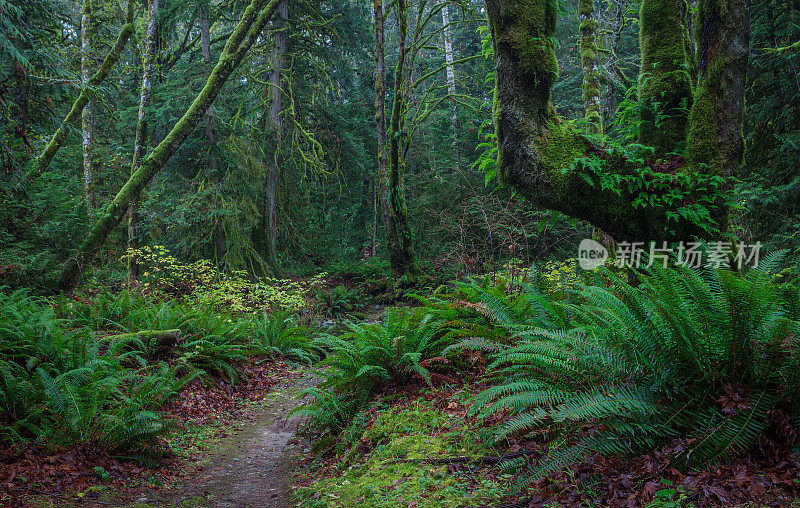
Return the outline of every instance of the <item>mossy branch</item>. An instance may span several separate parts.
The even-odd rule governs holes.
[[[635,161],[606,153],[598,141],[559,119],[551,102],[551,91],[557,75],[558,67],[553,46],[557,15],[554,4],[547,0],[490,0],[487,5],[496,58],[496,81],[494,117],[498,146],[496,167],[501,180],[540,207],[560,211],[575,218],[588,221],[619,240],[645,241],[706,235],[710,226],[724,225],[725,207],[716,200],[708,205],[707,215],[714,221],[701,227],[690,217],[684,220],[655,206],[643,207],[636,197],[609,186],[602,186],[569,169],[589,155],[603,160],[603,171],[611,175],[624,175],[631,171],[631,164],[651,165],[645,161]],[[642,117],[642,143],[657,149],[656,157],[665,156],[679,141],[685,141],[686,118],[691,100],[691,84],[688,73],[686,41],[685,6],[683,0],[644,0],[642,6],[642,48],[643,54],[642,97],[652,115]],[[682,158],[673,161],[687,177],[692,171],[702,171],[702,165],[682,165]],[[584,29],[592,28],[592,19],[584,19]],[[582,13],[590,12],[590,6],[583,2]],[[720,116],[707,115],[711,124]],[[652,163],[653,171],[658,171],[661,166]],[[741,104],[736,98],[732,103]]]
[[[238,66],[277,9],[278,0],[252,0],[251,4],[247,7],[241,20],[230,36],[221,54],[204,87],[192,103],[186,112],[164,139],[141,163],[139,169],[134,172],[97,220],[75,255],[66,262],[61,275],[60,287],[64,290],[70,290],[77,284],[84,269],[93,259],[98,251],[104,244],[112,230],[116,227],[125,215],[131,203],[149,183],[155,174],[162,168],[179,148],[198,123],[209,106],[213,103],[227,79]]]
[[[57,130],[53,135],[43,151],[35,160],[33,166],[26,174],[25,179],[26,183],[46,170],[61,147],[69,131],[69,125],[79,118],[83,110],[90,100],[91,91],[102,83],[109,75],[112,68],[119,59],[124,48],[135,31],[134,19],[133,2],[129,1],[128,7],[127,20],[120,33],[114,45],[109,51],[95,74],[90,78],[73,104],[70,110]]]

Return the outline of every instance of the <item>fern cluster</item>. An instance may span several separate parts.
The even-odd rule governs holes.
[[[480,348],[492,354],[491,369],[499,382],[478,396],[474,411],[482,415],[510,414],[497,430],[497,437],[540,430],[571,436],[573,444],[555,451],[545,461],[519,478],[523,484],[572,463],[590,451],[617,454],[652,449],[676,438],[685,442],[674,462],[685,466],[703,464],[739,454],[797,446],[800,415],[800,324],[797,320],[797,288],[776,285],[773,274],[780,257],[775,257],[743,275],[725,270],[655,269],[638,275],[637,285],[606,271],[603,276],[609,285],[583,285],[571,302],[542,303],[548,300],[530,286],[527,294],[514,299],[527,302],[528,312],[510,313],[512,301],[505,301],[485,290],[472,292],[479,298],[471,304],[493,310],[482,312],[506,332],[493,342],[478,333],[450,348]],[[793,429],[777,423],[790,421]]]
[[[37,440],[55,444],[69,444],[82,441],[95,441],[110,449],[132,449],[151,444],[156,436],[166,431],[171,423],[158,413],[159,408],[197,375],[197,370],[179,375],[179,367],[160,362],[148,362],[144,354],[145,344],[136,336],[98,341],[87,327],[71,328],[64,320],[60,319],[49,305],[18,291],[11,293],[0,293],[0,441],[14,443]]]
[[[258,353],[289,358],[304,363],[310,364],[318,360],[321,355],[321,349],[311,341],[312,331],[307,327],[298,325],[293,317],[288,313],[279,311],[272,314],[264,313],[260,318],[256,318],[253,323],[254,328],[250,344],[254,351]]]
[[[143,330],[165,330],[178,329],[181,333],[181,339],[174,347],[173,355],[176,363],[183,364],[186,370],[197,369],[227,377],[231,383],[239,380],[237,364],[243,361],[252,350],[247,345],[247,339],[252,330],[253,324],[230,313],[170,301],[154,302],[139,294],[128,292],[111,293],[106,291],[91,298],[75,302],[62,297],[56,302],[55,311],[57,316],[69,322],[72,326],[85,327],[106,332],[115,332],[131,333]],[[144,342],[141,353],[148,359],[156,359],[158,346],[157,342]]]
[[[315,339],[314,344],[331,353],[321,364],[326,367],[324,380],[319,387],[304,392],[311,397],[311,402],[297,412],[311,418],[313,425],[330,439],[344,433],[346,440],[359,438],[357,430],[364,422],[364,417],[374,395],[386,386],[401,386],[411,381],[416,377],[430,384],[432,380],[430,371],[425,367],[425,361],[439,356],[450,340],[447,336],[445,322],[428,308],[414,310],[395,308],[388,312],[385,324],[363,324],[349,323],[347,332],[339,336],[325,334]]]

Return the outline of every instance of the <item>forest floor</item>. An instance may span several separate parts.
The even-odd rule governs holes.
[[[313,386],[315,377],[313,371],[308,370],[300,377],[291,377],[276,385],[265,399],[242,415],[241,419],[231,422],[227,435],[215,442],[208,455],[196,462],[194,472],[182,479],[173,491],[180,489],[183,504],[214,507],[236,507],[261,506],[277,508],[287,508],[291,506],[290,488],[293,459],[303,451],[306,444],[296,434],[302,422],[302,418],[290,416],[291,411],[300,405],[302,389]],[[145,490],[142,496],[135,500],[139,506],[146,504],[164,505],[157,498],[149,498]]]
[[[298,461],[306,457],[309,444],[296,434],[303,420],[290,414],[301,402],[301,390],[314,386],[317,375],[313,369],[288,362],[266,360],[261,362],[255,361],[244,368],[249,382],[234,386],[223,383],[209,385],[198,381],[189,386],[167,410],[179,422],[178,429],[165,439],[170,452],[160,463],[147,467],[120,460],[97,449],[83,447],[55,451],[30,448],[12,465],[19,473],[11,477],[24,478],[20,485],[11,485],[12,499],[0,500],[0,506],[115,506],[143,508],[150,506],[195,507],[217,507],[262,506],[280,508],[292,506],[290,493],[291,477]]]

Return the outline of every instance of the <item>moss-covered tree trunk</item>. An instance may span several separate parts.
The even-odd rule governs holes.
[[[111,201],[95,223],[75,255],[65,263],[61,277],[60,285],[62,289],[69,290],[77,284],[83,272],[89,265],[112,231],[126,214],[132,200],[144,190],[152,178],[169,160],[200,121],[208,107],[212,104],[230,75],[238,66],[250,48],[262,32],[277,8],[278,0],[252,0],[245,10],[241,20],[231,34],[206,84],[182,117],[153,151],[142,160],[139,168]]]
[[[639,139],[641,144],[656,147],[656,155],[661,156],[672,151],[685,139],[688,112],[691,105],[692,87],[689,66],[687,12],[686,0],[642,0],[640,14],[641,69],[639,83],[639,104],[641,115]]]
[[[729,177],[736,174],[742,161],[744,146],[742,127],[745,88],[749,50],[750,23],[749,0],[700,0],[695,24],[697,48],[698,82],[694,101],[689,120],[687,158],[695,166],[705,165],[705,171]]]
[[[413,245],[413,235],[408,221],[404,185],[404,163],[402,151],[407,133],[405,129],[406,101],[406,84],[405,67],[407,56],[408,4],[407,0],[397,0],[396,7],[399,30],[399,38],[398,59],[394,79],[394,97],[391,118],[388,131],[389,143],[388,172],[381,177],[384,191],[384,213],[387,245],[392,269],[394,276],[404,280],[408,283],[412,283],[420,273],[416,261]]]
[[[578,6],[579,12],[581,37],[580,42],[580,51],[583,74],[583,99],[588,132],[597,135],[603,135],[603,123],[601,103],[600,74],[598,63],[597,24],[595,18],[595,7],[594,0],[580,0]]]
[[[375,104],[375,114],[377,141],[377,178],[374,190],[375,217],[373,231],[373,256],[377,251],[378,217],[377,211],[379,202],[381,203],[384,225],[390,224],[389,210],[385,198],[388,194],[387,186],[388,182],[387,174],[388,162],[386,148],[386,90],[385,45],[383,0],[373,0],[373,9],[376,41],[375,46],[375,91],[376,95]]]
[[[26,180],[31,180],[47,168],[61,147],[70,129],[70,125],[81,115],[84,108],[90,100],[93,88],[99,86],[108,76],[112,68],[119,58],[125,46],[135,31],[133,1],[128,2],[127,22],[123,27],[114,45],[109,51],[98,69],[88,81],[75,101],[67,115],[42,152],[33,163],[32,167],[26,174]]]
[[[628,191],[601,186],[582,175],[565,172],[576,160],[592,153],[602,153],[557,117],[551,102],[551,90],[559,71],[553,46],[556,24],[556,5],[548,0],[486,0],[495,49],[497,80],[494,114],[499,146],[497,165],[502,180],[540,207],[557,210],[592,223],[618,240],[646,241],[673,238],[687,239],[703,233],[702,225],[688,220],[675,220],[656,207],[641,206]],[[687,66],[685,8],[681,0],[643,0],[641,37],[642,51],[641,102],[655,106],[655,117],[642,116],[641,139],[665,154],[684,139],[687,107],[691,105],[691,85]],[[712,105],[711,115],[701,113],[702,99],[692,106],[690,133],[702,122],[711,122],[712,132],[725,146],[704,154],[705,160],[715,162],[714,153],[724,154],[740,145],[732,133],[740,128],[743,97],[737,92]],[[710,41],[736,41],[737,55],[748,54],[747,37],[737,31],[733,10],[746,11],[745,0],[734,0],[720,16],[728,22],[714,23],[714,13],[724,11],[718,3],[701,9],[699,25],[718,28],[706,30]],[[711,42],[709,63],[697,96],[718,93],[725,88],[714,88],[714,83],[736,82],[733,75],[740,72],[741,58],[729,58],[731,50]],[[621,157],[605,157],[603,171],[621,174],[630,169],[630,162]],[[703,171],[701,156],[680,171],[692,174]],[[725,212],[718,200],[709,206],[712,218],[723,219]],[[687,195],[681,204],[689,203],[697,196]]]
[[[138,116],[131,169],[131,175],[135,174],[145,156],[148,125],[148,110],[151,98],[154,70],[157,53],[157,45],[159,0],[149,0],[148,9],[148,19],[144,57],[142,64],[143,71]],[[140,225],[141,220],[139,210],[141,195],[137,195],[131,201],[128,214],[128,249],[139,249],[141,236]],[[130,285],[139,280],[139,265],[133,256],[128,258],[128,279]]]

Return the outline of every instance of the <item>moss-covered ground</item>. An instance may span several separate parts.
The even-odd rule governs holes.
[[[375,415],[362,438],[344,452],[307,470],[298,479],[295,501],[303,507],[436,507],[481,506],[498,502],[507,492],[507,485],[511,477],[494,468],[481,465],[478,458],[496,456],[498,452],[493,448],[491,431],[469,416],[465,404],[469,394],[465,390],[441,389],[408,395]],[[453,463],[445,464],[443,459],[456,459]]]

